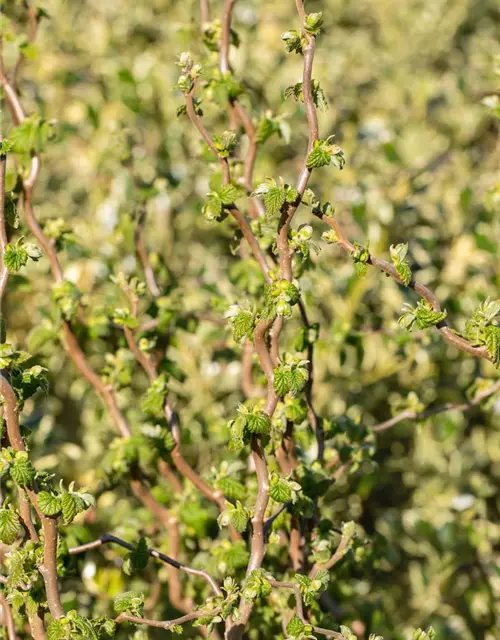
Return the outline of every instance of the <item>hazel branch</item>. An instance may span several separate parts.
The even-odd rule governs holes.
[[[192,620],[203,618],[209,616],[214,616],[221,612],[222,607],[217,607],[210,611],[195,611],[173,620],[167,621],[159,621],[133,616],[123,613],[118,616],[115,620],[116,623],[129,622],[167,630],[174,626],[179,625]]]
[[[5,596],[0,591],[0,603],[2,610],[2,626],[5,625],[8,640],[19,640],[16,632],[14,620],[11,609],[7,600]]]
[[[410,410],[406,410],[399,413],[393,417],[372,427],[373,431],[378,432],[383,432],[406,420],[412,420],[419,421],[443,412],[452,411],[456,411],[467,412],[489,397],[500,391],[500,380],[488,388],[477,393],[470,401],[463,403],[448,403],[434,407],[429,408],[421,412],[417,412]]]
[[[149,556],[159,560],[164,563],[180,571],[190,575],[200,577],[207,582],[216,595],[221,595],[220,588],[212,577],[206,571],[192,568],[165,554],[153,548],[148,548],[147,552]],[[71,555],[77,555],[100,547],[105,544],[110,543],[116,544],[130,551],[135,551],[135,546],[112,534],[107,533],[96,540],[79,546],[70,548],[67,552]]]
[[[216,148],[210,135],[204,125],[201,119],[196,113],[194,107],[193,100],[195,85],[194,85],[190,92],[184,94],[186,103],[186,107],[189,118],[198,130],[201,136],[212,152],[217,158],[221,167],[224,184],[229,184],[230,180],[230,171],[228,159],[221,156]],[[263,272],[267,282],[271,281],[269,274],[269,268],[264,254],[261,249],[255,236],[252,231],[248,222],[245,217],[235,204],[230,204],[227,208],[237,222],[244,237],[248,243],[253,254]]]
[[[296,615],[303,623],[312,627],[312,631],[326,636],[327,637],[334,638],[338,640],[344,640],[344,637],[341,633],[319,627],[313,625],[306,619],[304,614],[302,598],[299,585],[295,583],[278,581],[269,578],[270,585],[275,588],[280,588],[294,591],[296,606]]]
[[[27,489],[27,493],[34,508],[41,522],[44,536],[43,561],[39,571],[44,581],[49,609],[54,618],[60,618],[65,614],[61,603],[57,572],[57,521],[51,518],[45,517],[38,506],[36,490]],[[7,433],[11,446],[17,451],[27,451],[21,435],[17,410],[17,397],[10,383],[2,372],[0,378],[0,393],[3,399]]]
[[[413,279],[406,285],[405,284],[393,266],[387,262],[370,255],[368,259],[367,263],[373,266],[388,275],[401,285],[406,286],[414,291],[427,301],[435,311],[440,312],[441,308],[440,302],[434,293],[424,285]],[[436,326],[444,340],[455,347],[459,350],[477,357],[491,361],[493,359],[485,347],[476,347],[455,332],[444,319]],[[329,226],[333,229],[337,237],[337,244],[345,251],[351,255],[355,250],[355,247],[346,237],[338,221],[335,217],[330,217],[320,214],[318,216]]]

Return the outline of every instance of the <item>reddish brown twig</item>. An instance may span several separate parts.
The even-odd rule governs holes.
[[[216,595],[222,594],[220,588],[212,577],[205,571],[192,568],[161,552],[153,548],[147,548],[148,555],[163,562],[169,566],[174,568],[179,571],[195,576],[200,577],[208,583]],[[103,544],[112,543],[116,544],[130,551],[135,550],[135,546],[114,535],[106,533],[96,540],[76,547],[71,548],[67,551],[71,555],[77,555],[101,547]]]
[[[488,388],[477,393],[470,401],[463,403],[448,403],[434,407],[429,408],[421,412],[417,412],[410,410],[406,410],[396,415],[391,418],[372,427],[373,431],[378,432],[383,432],[406,420],[410,420],[419,421],[440,413],[454,410],[456,411],[467,412],[489,397],[500,391],[500,380]]]
[[[28,489],[26,491],[33,506],[41,522],[44,535],[44,550],[43,563],[38,569],[44,581],[49,609],[54,618],[61,618],[65,614],[60,599],[57,571],[57,520],[44,516],[38,506],[36,490]],[[17,396],[3,372],[0,376],[0,393],[3,398],[8,439],[11,445],[16,451],[27,451],[20,432],[17,408]]]
[[[406,285],[397,272],[394,266],[385,261],[370,255],[368,260],[368,264],[372,265],[393,278],[396,282],[413,290],[428,302],[435,311],[440,312],[441,308],[440,302],[434,293],[424,285],[413,279]],[[491,356],[485,347],[475,346],[453,331],[444,319],[437,326],[438,331],[445,340],[459,350],[490,361],[492,360]],[[346,237],[336,217],[320,216],[319,217],[329,226],[333,229],[338,239],[337,244],[345,251],[351,255],[355,250],[355,247]]]
[[[11,609],[7,600],[5,596],[0,591],[0,603],[2,610],[2,626],[5,625],[8,640],[19,640],[16,632],[14,620]]]
[[[221,607],[217,607],[210,611],[202,610],[195,611],[173,620],[167,621],[159,621],[128,615],[124,613],[120,614],[115,620],[116,623],[129,622],[136,624],[144,625],[156,628],[161,628],[167,630],[176,625],[180,625],[186,622],[204,617],[217,615],[221,611]]]

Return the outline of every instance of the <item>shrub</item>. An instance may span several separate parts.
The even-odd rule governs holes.
[[[145,8],[54,2],[55,12],[8,2],[2,26],[5,61],[0,79],[11,120],[0,149],[0,292],[2,296],[1,394],[2,422],[0,537],[5,558],[0,601],[5,638],[160,638],[165,630],[191,638],[371,638],[495,638],[494,544],[498,541],[498,410],[500,335],[496,272],[498,187],[491,160],[498,105],[487,82],[477,86],[476,58],[467,54],[481,39],[490,44],[498,16],[487,1],[465,18],[461,1],[449,12],[430,2],[424,12],[378,0],[365,16],[354,3],[325,2],[324,13],[279,3],[283,16],[269,7],[225,0],[220,19],[211,20],[207,3],[201,0],[201,26],[190,23],[185,3],[150,2]],[[174,93],[166,86],[174,73],[173,52],[163,36],[175,32],[174,42],[190,45],[178,58]],[[418,95],[405,95],[413,64],[422,83]],[[330,72],[347,86],[332,89]],[[267,42],[280,25],[281,40]],[[33,81],[22,76],[37,67]]]

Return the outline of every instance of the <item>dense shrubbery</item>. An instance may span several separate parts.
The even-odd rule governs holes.
[[[499,223],[498,66],[500,13],[494,0],[329,2],[233,2],[95,2],[50,0],[42,7],[6,1],[2,21],[3,138],[0,153],[0,241],[2,449],[0,459],[3,504],[0,509],[2,638],[154,638],[177,633],[184,637],[389,639],[496,639],[500,630],[498,569],[500,452]]]

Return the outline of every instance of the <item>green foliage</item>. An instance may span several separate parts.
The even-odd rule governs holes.
[[[48,142],[54,138],[55,134],[55,120],[46,121],[35,114],[25,118],[25,120],[9,132],[9,142],[12,150],[17,153],[26,154],[33,152],[38,153],[44,151]]]
[[[345,157],[343,152],[339,146],[332,143],[334,136],[330,136],[327,140],[316,140],[306,162],[306,166],[311,170],[332,164],[341,170],[343,169],[345,162]]]
[[[167,383],[168,383],[168,374],[162,374],[153,381],[143,397],[141,401],[141,407],[144,412],[152,416],[159,416],[163,414],[165,401],[168,391]]]
[[[13,506],[4,504],[0,509],[0,541],[7,545],[12,545],[21,531],[21,526],[19,516]]]
[[[137,594],[131,591],[122,593],[114,599],[114,609],[117,614],[124,613],[141,617],[143,612],[144,604],[144,598],[143,594]]]
[[[282,208],[285,203],[295,203],[299,195],[296,189],[287,184],[280,186],[271,178],[267,178],[265,183],[261,183],[253,192],[251,197],[262,197],[268,218],[271,218],[279,214]]]
[[[236,342],[240,342],[245,338],[252,339],[257,320],[257,316],[255,312],[252,308],[245,308],[238,305],[231,305],[225,315],[228,319],[232,327],[233,333],[233,338]]]
[[[36,262],[42,257],[42,253],[37,246],[31,243],[24,243],[24,238],[20,237],[15,244],[8,244],[3,255],[3,261],[9,273],[14,274],[27,264],[28,260],[30,259]]]
[[[500,300],[493,301],[488,298],[478,305],[474,311],[471,318],[466,322],[465,329],[465,335],[474,345],[481,346],[485,346],[489,353],[494,364],[498,365],[500,362],[500,328],[497,326],[495,318],[500,314]]]
[[[124,572],[128,575],[130,575],[135,571],[143,571],[148,566],[149,558],[149,553],[148,544],[146,538],[141,537],[134,550],[128,554],[124,562],[123,567]]]
[[[241,533],[246,530],[249,518],[251,514],[250,510],[246,508],[237,500],[235,505],[227,501],[225,510],[221,512],[220,516],[218,518],[219,527],[225,527],[232,526],[237,532]]]
[[[415,325],[420,329],[425,329],[437,325],[445,319],[447,315],[447,311],[435,311],[431,305],[426,300],[422,299],[417,304],[416,308],[411,307],[411,305],[407,304],[403,308],[403,312],[398,321],[401,326],[409,331],[412,331]]]
[[[309,373],[307,368],[308,360],[300,360],[287,354],[284,362],[280,364],[274,371],[273,384],[276,392],[281,398],[290,392],[294,396],[299,394],[305,386],[309,377]]]
[[[243,598],[247,600],[254,600],[258,598],[265,598],[271,594],[272,588],[270,583],[262,569],[252,571],[245,581],[242,593]]]
[[[405,260],[408,249],[408,244],[399,244],[395,246],[391,245],[390,252],[391,259],[399,276],[404,284],[408,286],[412,278],[411,269],[409,263]]]
[[[63,318],[68,321],[70,321],[75,317],[79,310],[82,294],[76,285],[67,280],[61,282],[54,285],[52,289],[52,297],[59,309]]]
[[[500,186],[496,158],[499,109],[496,51],[499,19],[495,2],[327,2],[301,20],[294,4],[233,3],[227,66],[219,60],[224,29],[223,3],[210,5],[210,19],[201,26],[190,3],[102,3],[52,1],[50,21],[41,20],[35,43],[24,3],[6,3],[1,24],[6,77],[12,78],[15,61],[23,55],[15,83],[27,120],[12,126],[8,107],[0,155],[7,154],[5,208],[8,245],[2,260],[8,280],[2,306],[0,361],[3,380],[11,384],[27,458],[9,447],[7,394],[2,400],[2,494],[0,540],[11,545],[4,559],[4,591],[14,615],[18,640],[27,640],[29,618],[40,612],[49,638],[162,637],[163,630],[113,622],[121,612],[165,621],[196,610],[202,617],[193,624],[169,626],[170,632],[197,639],[238,621],[239,608],[254,607],[244,632],[249,637],[320,638],[314,627],[333,629],[347,639],[496,638],[495,552],[498,540],[495,492],[498,485],[498,392],[487,396],[498,380],[500,334],[498,288]],[[20,499],[34,492],[38,508],[58,530],[57,574],[66,614],[56,621],[49,612],[43,575],[45,540],[41,517],[30,508],[39,541],[32,541],[22,524]],[[411,335],[398,329],[395,315],[420,282],[435,294],[453,322],[447,332]],[[60,262],[64,281],[55,284],[50,261],[35,248],[23,205],[23,183],[36,175],[35,153],[43,153],[30,197],[35,216]],[[179,574],[181,588],[174,602],[171,571],[148,547],[211,575],[223,593],[214,597],[202,575]],[[405,309],[400,323],[410,329],[438,326],[447,316],[422,301]],[[313,62],[311,92],[319,120],[319,139],[307,155],[311,105],[304,105],[304,61]],[[80,554],[67,550],[91,542],[106,532],[134,541],[132,552],[109,542]],[[247,571],[259,516],[264,524],[264,561],[256,571]],[[441,339],[453,331],[489,358],[475,359]],[[273,578],[300,586],[305,620],[295,615],[295,590],[271,587]],[[161,374],[150,382],[122,329]],[[260,451],[268,466],[265,514],[256,470]],[[399,280],[369,265],[388,254]],[[242,232],[236,208],[247,221],[256,241],[250,249]],[[217,155],[190,119],[191,106],[216,147]],[[288,257],[276,238],[287,213]],[[342,232],[355,245],[352,256],[359,279],[354,278]],[[173,432],[165,413],[166,394],[177,415]],[[334,567],[310,577],[307,570],[334,558]],[[73,487],[86,485],[96,497],[95,510],[83,514],[93,499]],[[469,400],[472,410],[438,411],[444,405],[462,407]],[[343,166],[344,172],[312,171],[325,165]],[[340,609],[334,617],[323,608],[329,599]],[[336,247],[314,244],[319,236]]]
[[[287,638],[292,638],[296,640],[304,640],[315,636],[311,636],[312,626],[305,623],[295,614],[288,623],[286,627]]]
[[[269,488],[269,495],[275,502],[282,503],[286,503],[289,501],[295,502],[297,498],[297,494],[301,491],[301,485],[288,478],[281,477],[279,474],[273,472],[270,477]]]

